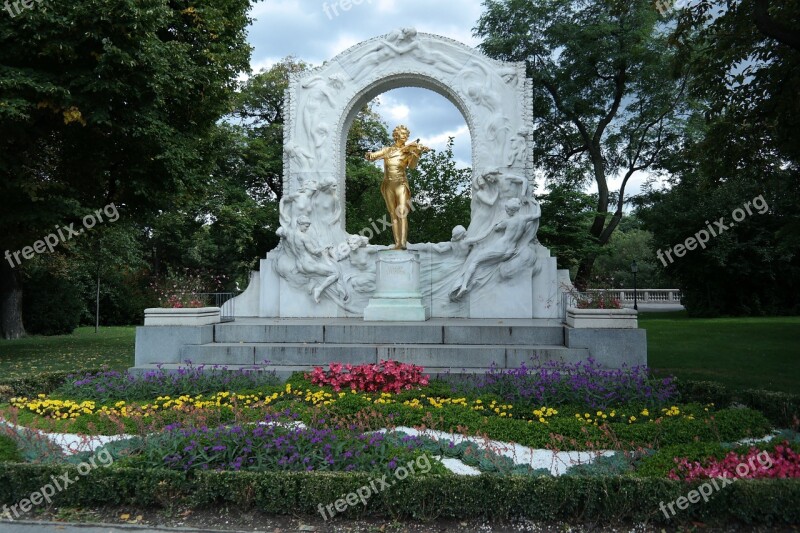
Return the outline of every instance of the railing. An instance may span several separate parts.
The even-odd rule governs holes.
[[[579,300],[587,301],[592,300],[598,300],[598,295],[603,295],[606,300],[618,300],[623,307],[633,307],[634,303],[634,289],[590,289],[583,292],[570,291],[562,293],[562,320],[566,320],[567,308],[578,306]],[[681,300],[681,291],[678,289],[636,289],[636,299],[638,303],[659,304],[680,304]]]
[[[680,304],[682,295],[680,289],[637,289],[636,293],[636,298],[639,303],[660,304]],[[615,298],[620,300],[623,304],[634,303],[634,289],[590,289],[585,292],[592,293],[597,293],[604,292]]]
[[[198,295],[204,297],[205,302],[207,300],[209,306],[218,307],[221,309],[221,322],[232,322],[235,318],[235,293],[230,292],[228,293],[205,293]]]

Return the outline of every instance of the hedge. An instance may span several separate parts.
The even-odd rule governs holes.
[[[677,380],[678,390],[683,401],[694,401],[704,403],[714,403],[717,408],[723,408],[738,403],[762,412],[769,419],[771,423],[780,428],[792,427],[796,419],[800,419],[800,395],[781,392],[754,389],[750,389],[738,391],[730,390],[720,383],[707,381]]]
[[[0,403],[8,401],[11,397],[18,396],[34,397],[38,394],[50,394],[64,383],[70,375],[83,375],[87,373],[94,373],[104,371],[101,369],[81,369],[73,371],[66,371],[44,372],[29,376],[0,380]]]
[[[371,498],[366,507],[359,504],[344,513],[347,517],[367,516],[424,519],[452,519],[481,518],[495,520],[526,518],[542,521],[563,520],[607,523],[624,522],[684,523],[694,521],[773,525],[800,523],[800,480],[739,480],[715,493],[708,503],[697,503],[668,519],[659,508],[660,502],[670,503],[699,485],[664,479],[641,479],[617,476],[599,477],[509,477],[485,474],[480,476],[433,476],[410,478]],[[142,470],[111,467],[97,469],[54,498],[54,504],[72,506],[117,505],[158,507],[186,506],[196,508],[214,506],[257,510],[274,515],[318,515],[318,506],[332,504],[341,497],[369,483],[373,479],[365,473],[247,472],[203,472],[188,476],[184,473],[162,470]],[[79,477],[74,467],[0,463],[0,504],[13,505],[50,482],[52,477],[69,472],[73,478]]]

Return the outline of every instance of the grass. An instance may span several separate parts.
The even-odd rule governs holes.
[[[717,381],[733,388],[760,388],[788,392],[797,392],[800,373],[800,317],[773,317],[698,319],[688,318],[685,312],[669,313],[642,313],[639,325],[647,330],[648,340],[649,364],[661,374],[673,374],[681,378]],[[55,337],[31,337],[14,341],[0,341],[0,378],[9,378],[49,371],[95,368],[104,365],[121,370],[133,366],[134,327],[108,327],[95,334],[92,327],[80,328],[72,335]]]
[[[680,378],[716,381],[735,389],[760,388],[797,394],[800,374],[800,317],[762,317],[699,319],[689,318],[684,311],[668,313],[642,313],[639,322],[640,326],[648,331],[648,365],[660,374],[673,374]]]
[[[132,367],[134,363],[134,327],[104,327],[96,334],[93,327],[81,327],[70,335],[49,337],[33,336],[11,341],[0,340],[0,379],[11,378],[51,371],[71,371],[83,368],[97,368],[106,365],[113,369],[123,370]]]

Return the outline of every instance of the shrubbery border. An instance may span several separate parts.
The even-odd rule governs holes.
[[[719,408],[727,407],[734,403],[739,403],[751,408],[762,412],[772,424],[780,428],[791,428],[796,418],[800,420],[800,395],[781,392],[756,389],[747,389],[739,391],[731,390],[719,383],[710,381],[683,380],[677,379],[676,384],[682,399],[686,401],[695,401],[703,403],[713,403]]]
[[[408,479],[369,500],[368,507],[358,506],[345,513],[349,518],[368,516],[430,520],[438,518],[453,519],[480,518],[499,520],[526,518],[542,521],[562,520],[599,523],[646,522],[669,524],[696,521],[774,525],[800,523],[800,480],[769,479],[763,480],[740,480],[714,494],[708,503],[697,503],[668,520],[659,509],[659,502],[670,503],[700,484],[661,479],[641,479],[621,476],[537,478],[483,475],[475,477],[428,476]],[[119,505],[157,507],[239,507],[244,510],[257,510],[273,515],[317,515],[319,504],[326,505],[368,483],[372,478],[367,473],[203,472],[191,475],[165,470],[143,470],[112,467],[95,471],[53,499],[55,506]],[[52,481],[51,477],[69,472],[78,477],[75,467],[17,464],[0,464],[0,504],[14,504]]]

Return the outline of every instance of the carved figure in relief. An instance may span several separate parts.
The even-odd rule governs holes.
[[[338,266],[329,255],[330,248],[324,248],[318,247],[307,233],[312,222],[307,216],[303,215],[296,220],[297,229],[282,227],[277,232],[286,246],[288,253],[293,257],[298,272],[308,278],[308,291],[319,304],[322,293],[340,279],[340,274]]]
[[[302,124],[305,132],[310,132],[314,131],[314,124],[320,119],[322,107],[327,105],[333,108],[336,106],[334,93],[340,91],[344,86],[344,82],[339,75],[334,74],[325,78],[318,76],[313,77],[301,84],[301,88],[310,89],[302,108],[303,110]]]
[[[334,176],[326,176],[320,180],[312,199],[312,210],[309,216],[312,221],[311,234],[316,237],[318,244],[325,246],[331,246],[338,242],[342,242],[347,235],[340,226],[342,215],[342,209],[338,194],[338,182]]]
[[[481,274],[481,270],[491,269],[511,259],[518,254],[521,246],[528,243],[524,238],[529,234],[530,224],[538,220],[541,215],[540,211],[529,215],[518,215],[522,204],[520,198],[514,198],[505,202],[506,219],[494,225],[492,232],[498,235],[482,249],[474,250],[468,257],[461,274],[457,279],[450,293],[451,300],[455,301],[461,298],[470,289],[474,277]],[[479,239],[465,238],[465,244],[476,244]]]
[[[301,183],[300,189],[293,193],[285,194],[281,200],[279,207],[281,226],[293,228],[295,222],[301,216],[305,216],[310,217],[313,207],[312,197],[316,193],[318,185],[316,181],[311,180]]]
[[[385,39],[379,41],[366,51],[356,64],[359,73],[369,72],[377,68],[389,65],[391,60],[400,56],[410,54],[417,60],[428,65],[436,65],[438,69],[453,76],[460,71],[464,64],[440,52],[432,50],[417,38],[417,30],[413,28],[402,28],[390,32]]]
[[[518,131],[509,141],[509,146],[507,150],[506,159],[505,163],[507,167],[513,167],[516,165],[525,166],[527,153],[528,142],[531,132],[523,128]]]
[[[286,146],[286,153],[289,159],[294,161],[298,164],[298,169],[302,171],[311,169],[313,165],[313,157],[304,149],[296,144],[293,143]]]

